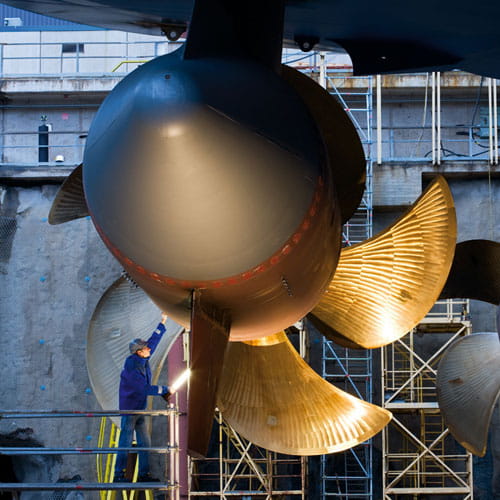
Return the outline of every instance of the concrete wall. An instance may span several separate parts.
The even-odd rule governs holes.
[[[3,409],[50,410],[100,410],[91,390],[86,368],[85,356],[87,328],[96,303],[107,288],[120,274],[121,270],[99,239],[90,220],[83,219],[59,226],[50,226],[47,221],[48,212],[57,189],[57,185],[38,185],[30,187],[4,186],[0,188],[1,214],[4,229],[7,221],[15,221],[15,226],[3,230],[0,251],[0,319],[3,347],[0,351],[0,374]],[[36,437],[48,447],[81,447],[97,445],[99,419],[20,419],[0,421],[0,432],[9,432],[18,427],[33,427]],[[94,479],[95,469],[94,456],[64,457],[61,475],[70,477],[78,473],[87,480]]]
[[[39,137],[38,127],[43,123],[48,124],[51,129],[49,136],[49,161],[54,162],[58,156],[62,155],[65,163],[75,165],[81,163],[85,141],[85,137],[98,105],[82,103],[77,107],[54,108],[47,104],[46,107],[7,109],[2,110],[0,116],[1,122],[3,145],[1,150],[0,163],[4,163],[20,165],[32,165],[38,163],[39,153],[38,147]],[[42,115],[47,118],[45,122],[41,120]]]
[[[410,98],[394,97],[387,95],[383,101],[382,113],[383,139],[383,159],[407,158],[411,159],[424,158],[431,159],[431,125],[432,121],[430,95],[420,94]],[[481,157],[487,158],[488,140],[479,137],[469,138],[469,131],[471,126],[480,124],[480,111],[481,107],[487,106],[487,95],[482,90],[479,102],[476,95],[458,95],[456,89],[453,94],[445,94],[442,99],[441,116],[441,138],[442,154],[444,158],[449,156],[456,157],[461,155]],[[473,128],[474,133],[479,133],[479,129]]]

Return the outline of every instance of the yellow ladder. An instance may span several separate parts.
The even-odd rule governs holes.
[[[98,441],[98,448],[105,447],[107,442],[109,448],[116,448],[119,442],[120,430],[110,419],[103,417],[101,420]],[[99,483],[112,483],[114,478],[114,471],[116,459],[116,454],[107,453],[103,461],[103,455],[97,454],[96,456],[97,478]],[[122,490],[122,500],[133,500],[138,497],[139,490]],[[110,490],[104,490],[100,492],[100,500],[116,500],[116,491]],[[154,500],[153,490],[144,490],[146,500]],[[132,482],[137,482],[138,472],[138,461],[136,461]],[[110,425],[108,430],[108,420]]]

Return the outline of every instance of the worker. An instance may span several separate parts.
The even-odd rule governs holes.
[[[145,410],[148,396],[163,396],[164,400],[170,395],[168,386],[151,385],[151,371],[149,365],[149,358],[154,352],[166,330],[165,323],[168,315],[162,313],[161,321],[151,336],[147,341],[139,338],[134,339],[129,345],[130,355],[126,358],[120,378],[119,397],[119,410]],[[143,447],[147,448],[151,446],[150,437],[146,428],[146,415],[141,415],[126,414],[121,416],[121,430],[118,447],[125,448],[131,447],[134,431],[136,432],[137,444],[139,448]],[[151,476],[149,466],[149,451],[139,451],[139,461],[138,482],[144,482],[160,481]],[[128,481],[125,475],[127,460],[127,451],[119,451],[117,454],[114,478],[115,483]]]

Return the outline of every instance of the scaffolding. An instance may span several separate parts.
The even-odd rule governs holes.
[[[9,492],[13,495],[24,492],[43,491],[52,492],[52,499],[64,499],[73,491],[99,491],[101,500],[129,500],[142,498],[152,500],[156,491],[164,493],[164,498],[171,500],[179,500],[179,411],[173,405],[166,410],[148,411],[95,411],[33,410],[29,411],[7,410],[0,410],[0,419],[21,421],[28,419],[49,420],[73,418],[101,418],[100,434],[97,446],[60,447],[53,445],[45,447],[39,445],[0,447],[0,456],[10,457],[31,456],[59,456],[67,455],[95,457],[97,468],[97,481],[85,481],[76,475],[71,481],[63,480],[56,482],[0,482],[0,492]],[[145,483],[137,482],[137,465],[135,461],[135,471],[129,482],[113,483],[114,465],[119,432],[111,420],[125,414],[138,414],[153,417],[166,416],[168,429],[167,445],[159,447],[140,448],[151,453],[165,455],[165,481]],[[127,448],[120,448],[135,457],[139,449],[134,446]]]
[[[421,495],[450,495],[464,500],[473,498],[472,456],[454,440],[443,422],[437,402],[436,383],[437,366],[444,352],[455,339],[471,333],[468,300],[455,300],[450,299],[437,302],[425,319],[403,338],[383,348],[382,367],[384,407],[393,413],[393,420],[383,431],[383,500],[414,498]]]
[[[237,498],[243,500],[257,498],[268,500],[276,498],[294,498],[303,500],[305,496],[305,457],[288,456],[280,454],[258,447],[238,434],[223,418],[219,411],[216,411],[217,452],[206,459],[190,459],[190,485],[189,498],[204,497],[209,498],[232,499]]]
[[[360,205],[343,228],[343,247],[362,242],[372,236],[372,143],[373,82],[372,77],[355,77],[343,70],[333,70],[328,68],[325,55],[320,53],[319,64],[319,81],[340,103],[355,125],[364,148],[366,160],[366,181],[365,190]],[[370,440],[342,453],[321,456],[321,498],[366,499],[373,499],[372,441]],[[323,337],[322,375],[325,379],[353,395],[368,402],[372,402],[372,352],[368,350],[360,350],[344,348]]]
[[[218,455],[206,460],[191,460],[190,471],[190,497],[202,496],[216,498],[238,497],[243,499],[257,497],[274,498],[276,494],[304,498],[306,458],[284,456],[257,447],[240,436],[217,415],[216,423],[219,430]],[[302,65],[295,67],[317,81],[338,100],[356,127],[365,151],[366,161],[366,183],[363,197],[358,208],[343,228],[343,246],[351,245],[372,237],[372,128],[373,88],[372,77],[353,77],[351,70],[333,70],[328,67],[326,53],[313,53],[307,57],[308,65],[303,56],[297,59],[292,56],[290,64],[299,59]],[[346,452],[321,456],[321,489],[323,497],[372,499],[372,447],[371,440]],[[361,399],[372,402],[372,356],[370,351],[346,349],[324,339],[322,361],[322,377]],[[299,477],[301,486],[289,489],[285,483],[291,481],[298,485]],[[354,81],[355,91],[348,91]],[[288,472],[281,473],[283,466]],[[301,346],[305,342],[301,336]]]
[[[213,431],[207,457],[202,459],[189,458],[189,498],[205,497],[209,498],[249,500],[255,498],[266,500],[281,498],[304,500],[306,493],[307,458],[281,454],[257,446],[237,433],[224,419],[221,413],[216,409]],[[300,321],[294,327],[298,332],[298,349],[302,357],[306,355],[306,331],[304,322]]]

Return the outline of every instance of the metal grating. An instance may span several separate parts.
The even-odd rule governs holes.
[[[9,260],[11,252],[12,244],[17,227],[17,223],[15,218],[11,217],[4,216],[0,216],[0,261],[5,261]]]

